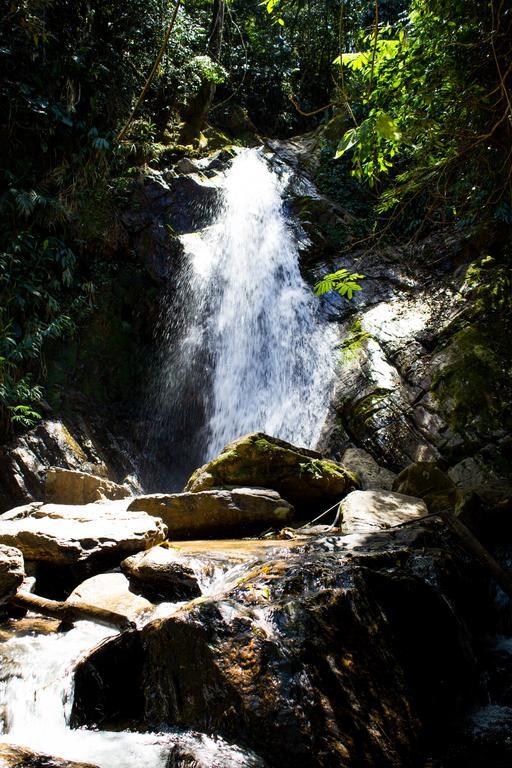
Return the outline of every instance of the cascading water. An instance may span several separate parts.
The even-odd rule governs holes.
[[[162,768],[176,764],[171,759],[175,749],[187,754],[186,763],[201,766],[243,768],[262,768],[262,761],[250,751],[228,743],[222,739],[191,731],[149,733],[71,729],[69,723],[73,700],[73,676],[77,661],[104,640],[115,635],[116,631],[83,620],[66,632],[56,631],[56,623],[32,617],[28,614],[23,630],[13,621],[13,634],[0,642],[0,742],[27,748],[40,753],[82,762],[103,768]],[[189,564],[195,570],[205,596],[225,591],[246,571],[253,567],[253,562],[233,566],[228,563],[207,573],[203,564],[192,559]],[[184,603],[161,603],[142,622],[171,614]]]
[[[285,212],[283,199],[288,177],[274,169],[260,150],[244,150],[234,159],[221,184],[220,200],[212,212],[212,225],[201,232],[183,236],[184,264],[165,313],[165,341],[155,403],[157,418],[160,404],[165,403],[168,416],[166,430],[171,443],[180,427],[188,444],[196,440],[195,460],[187,467],[188,473],[200,462],[214,457],[226,443],[251,431],[262,431],[307,447],[314,447],[319,438],[332,389],[333,375],[332,361],[333,331],[320,319],[318,302],[300,274],[297,236]]]

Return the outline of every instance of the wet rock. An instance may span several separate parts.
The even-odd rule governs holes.
[[[346,534],[384,530],[393,526],[419,518],[428,514],[427,507],[422,500],[409,496],[388,491],[368,490],[364,491],[353,491],[340,504],[341,524],[342,531]]]
[[[107,566],[117,565],[125,557],[159,543],[165,539],[166,528],[160,519],[141,512],[127,512],[127,500],[122,500],[76,506],[50,504],[21,507],[0,516],[0,543],[19,548],[26,559],[41,563],[71,567],[75,573],[88,574],[96,573]]]
[[[159,494],[139,497],[130,503],[128,510],[143,511],[161,518],[167,526],[169,539],[192,538],[199,539],[204,537],[236,532],[241,533],[270,526],[282,526],[293,518],[294,510],[291,504],[280,497],[278,493],[267,490],[248,488],[237,488],[230,491],[217,489],[193,493],[167,494]]]
[[[263,486],[276,490],[300,511],[306,513],[313,513],[320,507],[326,507],[339,500],[357,485],[356,477],[347,469],[333,461],[324,459],[320,453],[291,445],[286,442],[262,433],[252,433],[226,446],[218,457],[197,470],[190,478],[185,490],[195,493],[217,487],[248,486]]]
[[[179,601],[200,596],[201,592],[196,574],[174,550],[162,547],[154,547],[147,551],[139,553],[128,558],[121,563],[122,570],[128,576],[130,584],[135,590],[151,598],[157,597],[171,601]]]
[[[348,469],[355,473],[360,481],[362,490],[375,489],[391,490],[396,474],[378,464],[372,456],[366,451],[362,449],[353,447],[348,449],[343,453],[342,460],[342,464]]]
[[[45,495],[46,502],[61,504],[72,504],[77,505],[86,504],[107,499],[112,500],[122,499],[131,495],[130,490],[124,486],[115,483],[105,478],[78,471],[53,467],[48,470],[46,478]]]
[[[23,582],[25,578],[24,559],[21,551],[17,548],[0,544],[0,605],[9,602]]]
[[[91,764],[79,763],[36,753],[27,748],[9,744],[0,744],[0,765],[4,768],[99,768]]]
[[[66,602],[77,606],[86,605],[106,609],[125,616],[129,621],[134,621],[151,612],[154,608],[153,603],[141,596],[131,591],[129,581],[123,573],[107,573],[97,575],[86,580],[73,590]]]
[[[212,731],[252,748],[273,766],[314,768],[388,768],[419,764],[423,744],[445,732],[478,681],[465,618],[469,609],[459,597],[471,591],[472,610],[481,597],[477,576],[450,543],[436,532],[408,530],[375,534],[380,543],[373,551],[370,545],[374,535],[366,533],[357,554],[345,547],[347,537],[326,536],[293,551],[286,560],[278,556],[252,568],[227,592],[189,604],[171,617],[148,624],[140,633],[140,657],[129,667],[133,682],[118,659],[134,642],[129,638],[107,642],[78,668],[75,687],[74,724],[89,725],[109,720],[119,684],[128,700],[140,695],[140,679],[144,680],[136,722]],[[419,576],[418,560],[430,562],[428,578]],[[434,572],[437,586],[429,580]]]

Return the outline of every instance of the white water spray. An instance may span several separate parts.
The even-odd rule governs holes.
[[[187,301],[187,315],[176,332],[176,311],[168,314],[169,353],[161,374],[165,382],[161,392],[167,402],[174,399],[180,419],[182,411],[179,404],[184,389],[190,392],[190,381],[195,383],[197,400],[203,419],[201,459],[206,460],[215,456],[225,444],[251,431],[261,431],[307,447],[314,447],[320,436],[332,391],[334,332],[320,319],[318,302],[300,274],[298,243],[283,206],[283,195],[287,180],[272,169],[260,150],[244,150],[233,160],[222,184],[222,198],[210,227],[201,233],[182,236],[187,264],[181,281],[174,293],[177,301]],[[189,381],[180,389],[179,381]]]

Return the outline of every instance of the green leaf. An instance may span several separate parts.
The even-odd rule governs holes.
[[[357,129],[353,128],[348,130],[344,135],[338,145],[335,156],[335,160],[341,158],[346,152],[358,143],[359,139],[359,134]]]
[[[395,121],[389,115],[384,112],[380,112],[376,118],[375,125],[378,134],[387,140],[395,142],[400,141],[401,137],[401,134]]]

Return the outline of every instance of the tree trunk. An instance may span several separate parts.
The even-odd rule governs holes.
[[[186,123],[182,133],[181,140],[187,144],[197,139],[204,125],[215,95],[216,84],[208,80],[203,80],[201,87],[189,106],[186,113]],[[222,47],[225,12],[225,0],[214,0],[212,18],[207,49],[207,54],[214,62],[219,62]]]

